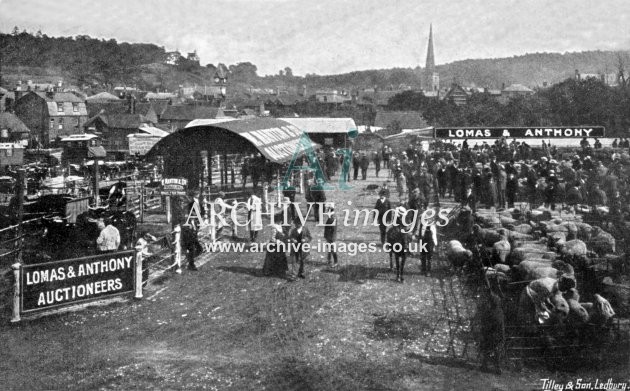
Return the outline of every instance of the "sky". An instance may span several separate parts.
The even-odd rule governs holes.
[[[472,58],[496,58],[538,52],[567,52],[587,50],[630,50],[630,0],[622,0],[370,0],[118,0],[96,1],[64,0],[0,0],[0,32],[10,32],[15,26],[33,33],[39,30],[51,36],[88,35],[99,38],[113,38],[119,41],[152,43],[185,53],[196,50],[203,64],[232,64],[248,61],[258,66],[258,75],[274,74],[288,66],[296,75],[345,73],[357,70],[424,66],[430,24],[433,24],[435,55],[437,65]]]

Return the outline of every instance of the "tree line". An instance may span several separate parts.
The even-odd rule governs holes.
[[[388,109],[393,110],[419,110],[432,126],[521,126],[596,125],[605,126],[609,135],[626,136],[630,125],[630,87],[624,83],[612,88],[594,77],[581,80],[570,78],[546,88],[537,90],[533,95],[516,97],[504,103],[487,93],[474,93],[469,96],[466,105],[457,106],[452,99],[440,99],[426,97],[420,92],[406,91],[391,98],[388,102]]]

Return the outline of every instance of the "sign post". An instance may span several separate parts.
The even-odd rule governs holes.
[[[120,252],[99,254],[98,255],[38,264],[14,266],[14,271],[19,278],[15,288],[19,288],[19,309],[22,314],[57,308],[97,299],[102,299],[125,293],[137,292],[137,285],[142,286],[142,269],[136,276],[138,266],[135,262],[138,258],[136,251],[131,250]]]
[[[12,267],[14,275],[14,281],[13,304],[13,308],[11,321],[12,323],[19,322],[21,319],[20,314],[21,310],[20,306],[21,300],[21,288],[20,284],[21,264],[16,262]]]
[[[143,299],[143,291],[142,287],[143,285],[142,281],[143,263],[143,253],[144,247],[139,243],[135,248],[136,252],[135,257],[135,292],[134,299]]]

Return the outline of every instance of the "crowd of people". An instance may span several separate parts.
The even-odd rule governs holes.
[[[440,206],[441,201],[449,199],[474,212],[481,208],[499,209],[525,205],[529,208],[545,207],[553,210],[563,208],[569,213],[588,212],[606,216],[623,231],[623,223],[630,218],[630,184],[628,180],[630,161],[628,139],[615,140],[611,153],[598,153],[602,142],[594,139],[593,148],[587,139],[581,140],[580,147],[559,148],[550,141],[535,149],[525,142],[502,138],[490,143],[486,140],[474,142],[466,140],[459,144],[436,140],[427,150],[419,142],[395,153],[388,145],[377,151],[353,152],[348,181],[367,180],[369,166],[373,168],[375,177],[379,177],[382,168],[388,170],[379,189],[379,197],[374,208],[378,216],[384,216],[388,210],[395,210],[389,221],[379,220],[380,240],[382,244],[421,239],[430,246],[421,254],[423,274],[430,274],[433,249],[438,243],[434,226],[418,224],[408,235],[392,230],[391,222],[410,210],[423,211]],[[286,254],[267,253],[263,269],[266,275],[279,274],[286,276],[290,264],[298,265],[291,277],[305,278],[304,261],[308,259],[309,253],[296,250]],[[277,221],[273,226],[270,242],[306,243],[313,239],[309,231],[291,212],[288,227]],[[336,155],[331,147],[318,152],[319,163],[328,180],[340,174],[344,156]],[[306,187],[305,201],[325,204],[326,196],[323,185],[313,179]],[[326,228],[323,239],[328,243],[335,243],[337,231],[333,205],[327,205],[324,211],[332,228]],[[261,207],[260,197],[250,193],[247,205],[249,220]],[[406,253],[391,254],[397,260],[398,280],[402,281]],[[262,230],[261,220],[256,219],[250,226],[249,241],[257,241],[258,231]],[[283,204],[290,205],[295,199],[295,188],[290,188],[284,195]],[[338,255],[334,250],[327,253],[329,264],[335,268],[339,262]],[[395,190],[398,195],[395,203],[390,192]],[[314,215],[319,217],[319,210],[314,210]],[[395,189],[388,187],[393,181]],[[223,202],[228,210],[231,206]],[[217,203],[223,201],[220,195]]]

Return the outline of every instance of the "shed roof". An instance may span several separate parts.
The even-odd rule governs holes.
[[[101,92],[94,95],[90,96],[86,98],[86,101],[91,102],[95,102],[100,101],[105,102],[114,101],[118,101],[121,99],[120,98],[108,92]]]
[[[161,120],[170,120],[191,121],[197,119],[219,118],[225,116],[222,110],[216,107],[189,105],[183,105],[179,106],[168,106],[161,116]]]
[[[150,135],[160,137],[164,137],[168,135],[169,135],[169,133],[161,129],[154,127],[145,125],[139,127],[139,130]]]
[[[303,118],[281,118],[280,119],[289,123],[306,133],[344,134],[346,134],[352,130],[356,130],[357,126],[352,118]]]
[[[61,138],[61,142],[78,141],[85,141],[90,140],[99,137],[93,134],[86,133],[84,134],[77,134],[69,135],[69,136],[62,139]]]
[[[252,119],[227,121],[210,125],[190,126],[179,130],[165,137],[149,151],[148,156],[182,153],[180,154],[192,156],[202,150],[208,150],[217,153],[245,153],[257,150],[269,160],[278,163],[289,161],[296,152],[302,152],[303,148],[298,149],[300,145],[300,138],[307,137],[300,129],[289,123],[275,118],[254,118]]]
[[[65,102],[82,103],[85,101],[74,94],[70,92],[56,92],[48,93],[44,91],[30,91],[44,99],[48,102]]]
[[[98,119],[102,121],[110,128],[130,129],[134,129],[138,128],[143,124],[147,122],[146,118],[140,114],[114,113],[112,114],[100,114],[95,116],[91,118],[86,122],[84,126],[89,126]]]
[[[0,112],[0,129],[8,129],[10,133],[30,133],[29,129],[16,115],[9,112]]]

